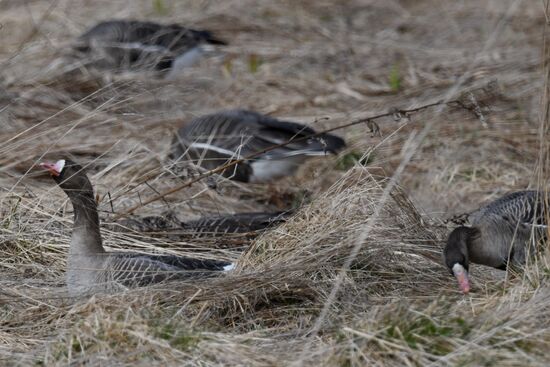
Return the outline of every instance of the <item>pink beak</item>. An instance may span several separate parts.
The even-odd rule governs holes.
[[[46,162],[42,163],[39,164],[39,166],[49,171],[52,176],[59,176],[64,167],[65,163],[65,161],[64,160],[60,160],[55,163]]]
[[[459,287],[461,291],[465,294],[468,294],[470,289],[470,286],[467,274],[463,274],[456,277],[459,284]]]
[[[468,277],[468,273],[465,268],[461,265],[457,263],[453,266],[452,271],[458,282],[460,290],[465,294],[468,294],[470,290],[470,286]]]

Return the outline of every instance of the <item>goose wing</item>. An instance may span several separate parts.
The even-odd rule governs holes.
[[[170,24],[166,25],[150,22],[131,20],[111,20],[99,23],[87,31],[79,37],[80,42],[88,43],[93,41],[101,44],[105,46],[140,49],[151,52],[170,51],[176,54],[180,54],[202,43],[207,43],[225,45],[226,42],[215,37],[208,31],[188,29],[177,24]]]
[[[498,218],[507,222],[514,226],[518,224],[529,226],[546,227],[545,216],[545,212],[548,208],[548,204],[543,200],[543,194],[533,190],[528,190],[524,191],[520,191],[507,194],[472,213],[473,221],[478,221],[485,216],[489,216],[494,218]]]
[[[259,212],[251,212],[249,213],[243,213],[224,215],[204,217],[197,220],[185,223],[185,228],[190,229],[197,233],[212,233],[216,234],[223,233],[240,233],[261,230],[265,229],[277,223],[284,222],[290,213],[284,212],[267,213]]]
[[[110,280],[130,286],[140,286],[157,283],[168,280],[182,279],[186,279],[194,277],[205,277],[210,276],[217,272],[228,270],[232,263],[213,260],[203,260],[177,256],[162,255],[126,254],[111,254],[111,258],[108,265],[108,270],[110,273]]]
[[[153,255],[148,257],[152,261],[161,263],[165,266],[169,266],[177,268],[180,272],[184,271],[202,274],[227,270],[228,266],[232,265],[231,263],[223,261],[208,259],[199,259],[180,256],[160,255]]]

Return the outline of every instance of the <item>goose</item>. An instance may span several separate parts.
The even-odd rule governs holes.
[[[472,226],[460,226],[454,229],[450,234],[443,252],[445,264],[457,280],[461,291],[465,294],[469,293],[470,287],[468,275],[470,262],[484,265],[503,270],[507,269],[508,265],[517,266],[524,264],[528,255],[534,252],[536,243],[547,235],[549,206],[548,199],[544,200],[544,193],[536,191],[519,191],[509,193],[469,214],[468,219]]]
[[[279,120],[256,112],[245,110],[227,110],[196,118],[179,129],[173,139],[169,158],[177,163],[191,160],[196,164],[210,170],[233,160],[241,159],[262,151],[267,148],[294,140],[288,144],[261,154],[229,168],[221,174],[226,177],[237,181],[254,183],[267,182],[292,174],[308,157],[324,156],[328,153],[335,154],[347,145],[341,137],[326,133],[312,138],[306,138],[316,133],[312,128],[295,122]]]
[[[275,225],[285,222],[292,212],[277,212],[273,213],[267,212],[247,212],[228,215],[222,215],[208,216],[184,223],[184,228],[200,235],[206,233],[211,234],[242,233],[260,231],[267,229]]]
[[[133,69],[146,68],[158,70],[177,69],[194,64],[200,57],[203,51],[201,46],[205,44],[220,45],[226,45],[226,42],[215,37],[209,31],[189,29],[177,24],[164,25],[152,22],[133,20],[109,20],[97,24],[80,36],[75,47],[78,51],[88,53],[95,50],[105,65],[117,69]]]
[[[259,232],[284,222],[292,214],[290,210],[286,212],[248,212],[232,214],[205,216],[195,220],[185,222],[181,221],[172,213],[161,216],[150,216],[139,218],[132,218],[125,220],[120,223],[125,228],[140,232],[169,231],[176,230],[194,237],[221,235],[235,233]]]
[[[187,279],[198,276],[208,276],[232,269],[233,264],[227,262],[212,260],[202,260],[170,255],[150,255],[126,252],[107,252],[103,247],[97,208],[92,185],[81,166],[70,160],[66,159],[51,163],[40,163],[41,167],[49,171],[54,180],[69,198],[73,206],[74,214],[74,221],[68,256],[68,268],[66,274],[67,285],[70,296],[80,296],[100,291],[115,292],[132,286],[143,286],[168,280],[181,279]]]

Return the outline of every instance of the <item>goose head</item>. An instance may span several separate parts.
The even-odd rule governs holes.
[[[326,151],[332,154],[336,154],[340,151],[346,147],[346,143],[344,139],[338,136],[326,133],[316,138],[324,147]]]
[[[93,198],[93,188],[82,167],[73,161],[66,159],[62,159],[54,163],[46,162],[40,164],[41,167],[49,171],[54,180],[65,192],[70,198],[82,197],[83,196]]]
[[[449,236],[444,251],[444,261],[451,274],[457,279],[460,289],[465,295],[470,291],[469,273],[469,264],[468,247],[473,237],[477,236],[479,232],[476,228],[462,226],[453,230]]]

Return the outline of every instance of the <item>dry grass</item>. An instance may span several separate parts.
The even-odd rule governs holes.
[[[364,1],[167,1],[0,1],[0,65],[0,343],[1,364],[180,365],[325,365],[329,366],[550,365],[550,295],[548,254],[537,257],[522,274],[505,274],[478,266],[472,267],[474,290],[469,297],[461,296],[439,257],[449,227],[443,220],[511,190],[538,187],[548,189],[548,67],[541,62],[546,38],[544,5],[537,1]],[[64,266],[71,225],[70,205],[61,191],[34,166],[41,160],[69,155],[86,166],[97,191],[103,223],[146,198],[181,183],[164,160],[173,131],[191,117],[224,108],[249,108],[327,128],[397,108],[415,107],[446,98],[461,98],[482,114],[451,107],[425,110],[409,118],[378,120],[382,137],[371,136],[367,126],[355,126],[339,132],[351,143],[345,157],[368,155],[368,164],[350,167],[335,158],[317,160],[294,176],[267,187],[219,181],[215,190],[203,181],[139,209],[137,215],[155,215],[171,209],[184,221],[202,215],[301,207],[291,221],[252,240],[234,246],[207,239],[192,240],[104,231],[105,244],[112,249],[170,253],[238,260],[238,270],[224,278],[151,287],[76,301],[64,297]],[[67,52],[72,39],[95,21],[115,17],[137,17],[212,29],[231,44],[171,81],[133,73],[115,75],[90,69]]]

